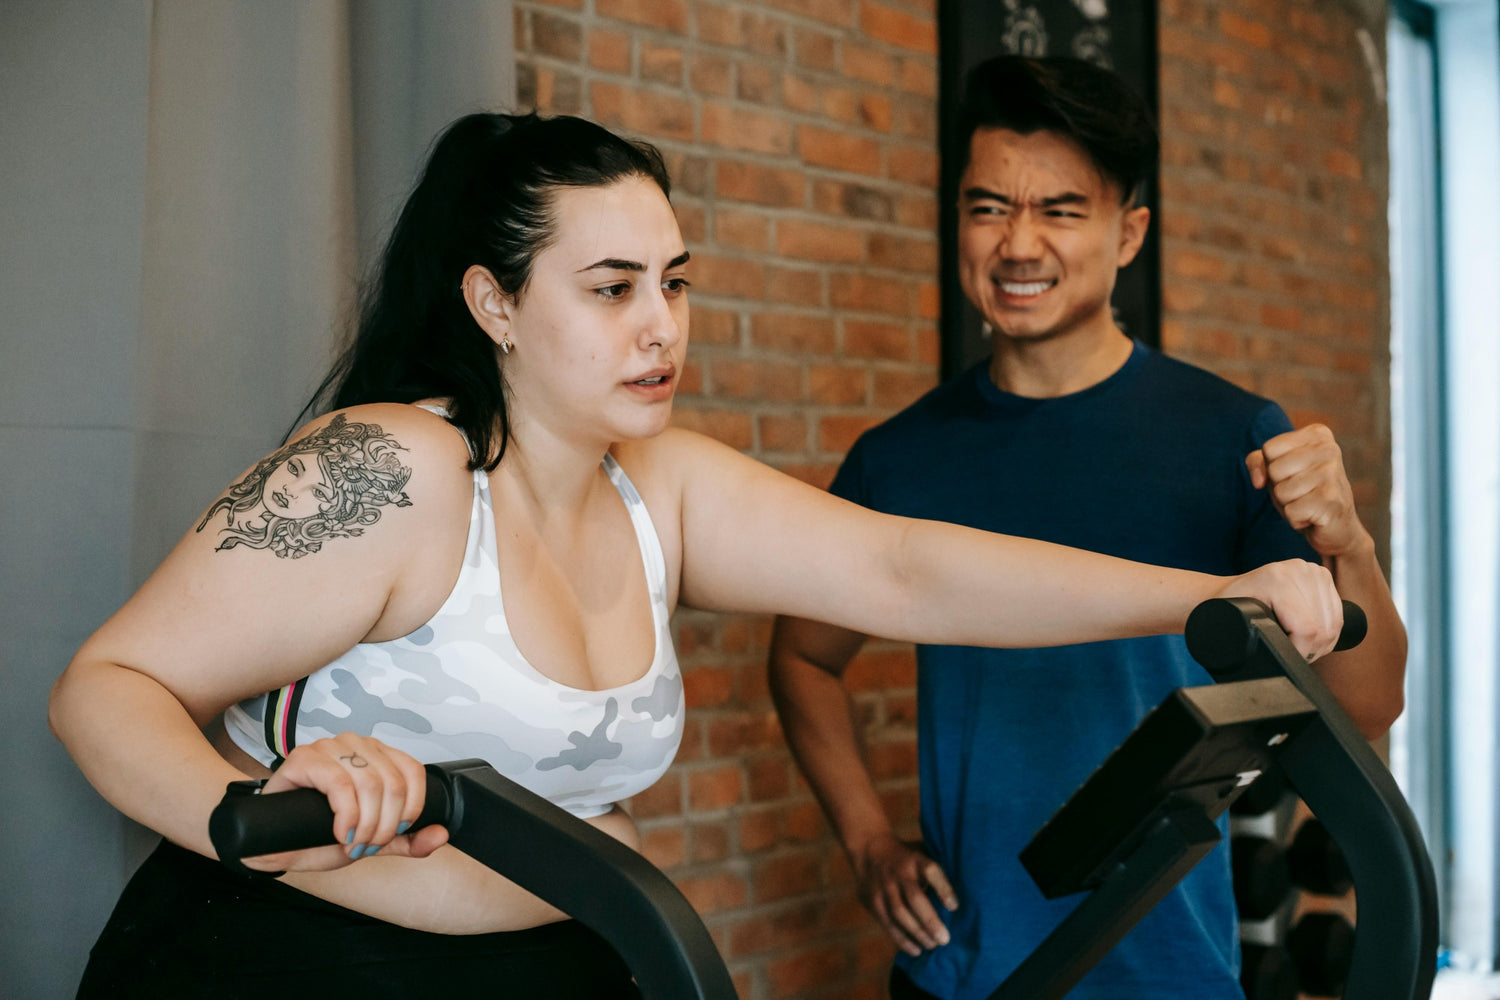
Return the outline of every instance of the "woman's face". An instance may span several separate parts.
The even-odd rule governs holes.
[[[302,519],[318,515],[323,506],[333,501],[335,494],[314,454],[293,454],[273,469],[267,476],[263,486],[262,501],[267,510],[278,516],[289,519]]]
[[[670,203],[654,181],[634,176],[602,187],[560,188],[552,198],[556,239],[535,258],[530,280],[510,309],[509,339],[515,347],[503,361],[513,408],[513,426],[522,437],[535,425],[545,425],[551,434],[609,442],[650,436],[666,428],[677,383],[681,377],[688,334],[688,301],[685,268],[688,257]]]

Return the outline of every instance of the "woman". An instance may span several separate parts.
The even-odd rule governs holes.
[[[1308,656],[1331,649],[1340,623],[1338,598],[1320,566],[1280,563],[1235,580],[1149,567],[1035,542],[875,514],[833,498],[699,436],[667,428],[688,334],[687,262],[660,156],[579,119],[473,115],[445,132],[397,224],[354,342],[322,389],[333,411],[315,419],[217,501],[138,593],[84,645],[54,689],[50,722],[91,781],[114,805],[167,838],[132,881],[94,953],[82,993],[223,996],[290,981],[309,991],[412,995],[437,976],[457,996],[468,981],[513,996],[631,996],[630,978],[606,946],[538,900],[447,846],[441,827],[405,832],[422,805],[422,762],[476,756],[633,846],[636,830],[618,804],[664,772],[680,739],[684,699],[667,621],[674,607],[798,615],[911,641],[1032,646],[1179,630],[1197,602],[1233,593],[1266,600]],[[214,863],[205,820],[230,781],[267,777],[266,793],[309,785],[329,795],[341,845],[247,861],[280,878],[253,879]]]

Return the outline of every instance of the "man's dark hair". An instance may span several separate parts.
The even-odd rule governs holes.
[[[963,161],[959,173],[966,169],[974,132],[981,128],[1002,128],[1025,135],[1040,131],[1055,132],[1080,145],[1097,169],[1120,189],[1122,205],[1138,198],[1156,163],[1158,138],[1152,114],[1144,101],[1120,75],[1084,60],[1058,57],[1034,58],[1006,55],[989,59],[975,66],[967,76],[958,118]]]

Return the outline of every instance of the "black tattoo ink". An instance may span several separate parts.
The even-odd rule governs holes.
[[[339,413],[326,426],[286,446],[259,462],[249,474],[212,505],[196,529],[199,533],[219,511],[226,511],[226,524],[219,532],[224,538],[215,550],[222,551],[243,545],[256,549],[269,549],[281,558],[298,558],[320,550],[325,539],[361,536],[364,527],[378,520],[383,506],[410,507],[411,502],[404,490],[412,470],[402,465],[395,454],[404,449],[378,425],[348,421]]]
[[[338,758],[341,762],[348,761],[351,767],[362,768],[368,766],[368,762],[363,758],[356,754],[344,755]]]

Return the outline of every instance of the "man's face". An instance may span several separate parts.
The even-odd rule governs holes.
[[[1004,129],[981,128],[972,136],[970,160],[959,184],[959,277],[964,293],[999,335],[1019,341],[1037,341],[1071,335],[1105,334],[1116,331],[1109,304],[1118,269],[1128,263],[1138,251],[1149,223],[1149,209],[1122,207],[1117,186],[1105,179],[1078,144],[1047,130],[1024,135]]]

